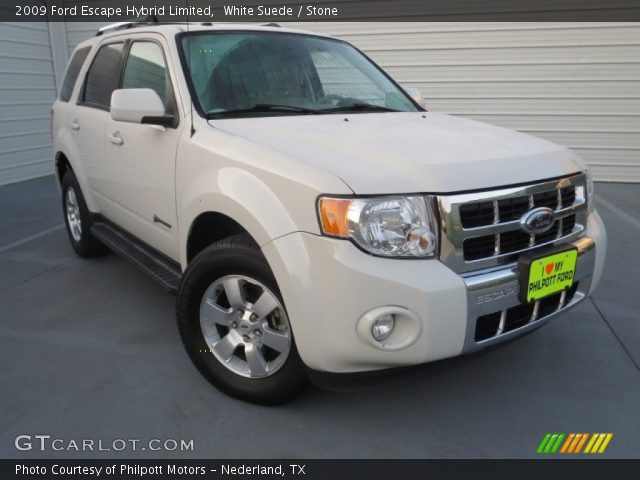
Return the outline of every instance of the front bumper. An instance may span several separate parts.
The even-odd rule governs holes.
[[[479,342],[476,338],[476,320],[485,315],[506,311],[518,305],[517,266],[510,265],[502,268],[459,275],[437,260],[392,259],[375,257],[362,252],[349,242],[298,232],[277,239],[263,246],[263,251],[274,273],[286,305],[301,358],[310,369],[335,373],[360,372],[423,363],[467,353],[517,337],[541,326],[583,300],[597,286],[603,267],[606,248],[606,234],[600,217],[595,212],[589,218],[584,236],[573,242],[579,251],[576,273],[577,289],[572,298],[558,310],[534,319],[507,331],[502,320],[503,331]],[[413,332],[395,348],[379,345],[365,337],[367,332],[361,325],[367,313],[388,307],[406,310],[406,330]]]

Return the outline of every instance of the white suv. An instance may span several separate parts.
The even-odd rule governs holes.
[[[177,294],[178,325],[186,350],[203,375],[223,391],[249,401],[271,404],[287,401],[304,388],[310,372],[353,373],[422,363],[471,352],[530,332],[585,299],[598,283],[604,263],[607,236],[594,206],[591,177],[577,156],[563,147],[503,128],[424,110],[414,90],[404,89],[361,52],[342,40],[270,26],[196,25],[133,23],[107,28],[75,49],[52,114],[56,166],[70,241],[78,254],[88,258],[109,249],[124,255]]]

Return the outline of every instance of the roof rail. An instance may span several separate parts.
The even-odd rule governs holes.
[[[214,26],[214,22],[159,22],[159,21],[156,15],[151,15],[146,17],[129,21],[117,22],[102,27],[97,31],[96,36],[98,36],[115,31],[129,29],[129,28],[140,27],[150,25],[185,25],[189,24],[193,25]],[[260,24],[260,26],[281,28],[281,25],[272,22],[270,23]]]
[[[156,15],[149,15],[149,16],[129,21],[113,23],[100,28],[96,34],[98,36],[114,31],[126,29],[134,27],[141,26],[150,25],[159,23],[158,19]]]

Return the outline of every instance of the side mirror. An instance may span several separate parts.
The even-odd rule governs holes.
[[[418,89],[414,87],[403,87],[406,93],[417,103],[424,108],[426,107],[426,103],[425,99],[419,89]]]
[[[153,124],[157,125],[170,126],[174,125],[174,117],[166,115],[164,105],[160,97],[154,90],[147,88],[132,88],[130,89],[118,89],[113,92],[111,98],[110,112],[112,120],[132,123]]]

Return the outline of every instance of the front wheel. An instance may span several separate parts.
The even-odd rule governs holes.
[[[296,348],[288,316],[271,270],[256,244],[247,235],[237,235],[215,243],[196,256],[186,271],[178,294],[177,313],[181,336],[192,361],[209,381],[221,390],[237,398],[259,404],[277,404],[286,402],[300,393],[307,384],[306,374]]]

